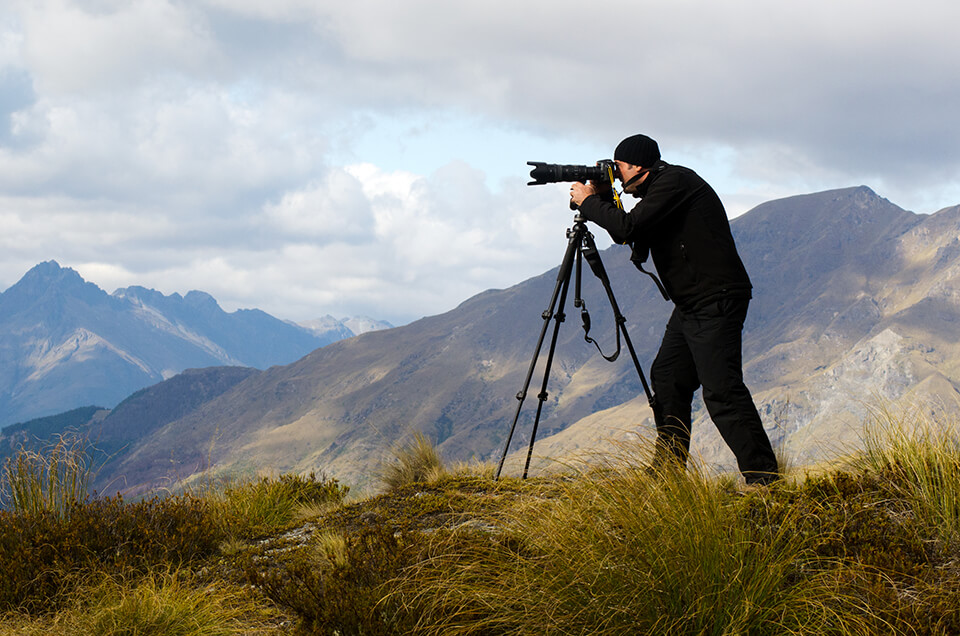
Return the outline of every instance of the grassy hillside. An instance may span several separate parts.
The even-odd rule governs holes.
[[[62,471],[72,465],[63,452],[53,465],[42,455],[23,454],[4,471],[7,511],[0,512],[1,634],[261,634],[284,633],[321,634],[960,634],[960,438],[952,422],[935,422],[918,412],[876,412],[868,424],[867,452],[815,473],[793,474],[772,488],[745,492],[732,476],[685,473],[652,475],[643,469],[643,449],[630,448],[547,478],[493,481],[485,466],[444,467],[434,449],[421,438],[383,469],[384,494],[353,501],[335,480],[314,476],[279,476],[235,483],[206,483],[190,492],[134,503],[116,499],[85,501],[74,496],[11,499],[13,491],[38,492],[81,481]]]

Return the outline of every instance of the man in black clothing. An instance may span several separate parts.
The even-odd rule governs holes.
[[[662,162],[657,142],[645,135],[635,135],[620,142],[614,154],[624,192],[642,199],[629,213],[615,205],[608,183],[572,183],[571,198],[583,217],[605,228],[615,242],[632,244],[632,260],[641,270],[649,252],[666,292],[675,304],[650,374],[654,397],[654,414],[658,434],[653,466],[685,465],[689,454],[692,398],[696,389],[702,386],[704,403],[711,417],[735,457],[747,484],[765,484],[777,479],[777,461],[751,395],[743,381],[741,338],[752,286],[737,251],[723,206],[715,191],[692,170]]]

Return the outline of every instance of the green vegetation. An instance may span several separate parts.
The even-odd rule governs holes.
[[[69,496],[66,510],[20,507],[0,512],[0,613],[0,634],[234,634],[573,634],[960,634],[960,438],[952,426],[915,413],[880,412],[867,425],[866,451],[840,468],[794,475],[773,487],[743,493],[732,478],[689,473],[650,474],[627,455],[552,477],[492,480],[488,467],[446,469],[424,437],[398,452],[385,493],[350,503],[336,480],[292,475],[207,485],[190,493],[134,503]]]
[[[105,575],[84,585],[81,594],[76,594],[70,606],[54,615],[8,615],[6,622],[0,621],[0,634],[22,634],[44,636],[51,633],[80,636],[93,634],[105,636],[147,635],[166,636],[224,636],[234,634],[263,634],[276,633],[279,613],[262,606],[263,598],[239,587],[218,584],[215,594],[210,586],[182,571],[153,573],[128,581],[120,577]]]
[[[25,516],[45,514],[52,515],[62,519],[66,517],[74,505],[86,500],[92,480],[93,471],[84,440],[76,437],[62,436],[52,446],[36,451],[21,447],[15,455],[6,461],[0,475],[0,505]]]
[[[203,488],[203,498],[214,504],[222,525],[231,538],[238,539],[261,536],[287,526],[302,515],[304,510],[323,511],[343,500],[349,489],[336,481],[320,478],[313,472],[305,477],[287,474],[275,478],[265,477],[248,481],[228,480]]]
[[[432,481],[443,472],[443,464],[439,453],[435,445],[422,433],[418,432],[411,443],[405,446],[401,445],[394,448],[393,452],[395,460],[385,465],[381,470],[380,479],[388,489],[394,489],[411,483]]]
[[[276,624],[281,613],[259,593],[252,592],[224,555],[226,546],[253,541],[265,533],[279,532],[295,524],[298,505],[317,507],[334,505],[342,500],[348,490],[333,480],[291,475],[240,482],[129,503],[118,497],[90,499],[82,486],[91,482],[91,471],[83,443],[62,441],[43,454],[23,451],[5,464],[0,492],[6,509],[0,510],[0,611],[0,633],[129,634],[179,634],[256,633]]]

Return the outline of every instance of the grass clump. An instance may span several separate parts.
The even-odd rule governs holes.
[[[586,472],[564,482],[548,497],[532,497],[504,515],[501,533],[478,532],[468,527],[439,536],[431,544],[428,557],[402,583],[408,610],[419,616],[417,630],[430,634],[567,634],[571,633],[772,634],[794,633],[800,629],[826,630],[836,618],[829,590],[797,575],[812,546],[810,541],[789,531],[787,525],[757,524],[745,513],[744,502],[713,481],[679,472],[660,480],[637,468]]]
[[[244,634],[272,633],[278,613],[269,606],[264,607],[262,599],[239,587],[220,584],[215,591],[185,571],[151,572],[145,576],[132,578],[104,575],[91,578],[71,600],[71,605],[55,615],[47,615],[33,618],[8,616],[8,621],[0,621],[0,634],[60,634],[64,636],[85,636],[93,633],[102,636],[222,636]]]
[[[77,632],[107,635],[148,634],[179,636],[223,635],[237,633],[231,626],[235,618],[229,609],[225,610],[203,591],[187,587],[175,576],[157,577],[151,576],[143,579],[133,586],[126,586],[107,579],[95,592],[98,601],[87,612],[81,613],[76,621],[79,628]]]
[[[960,541],[960,430],[956,424],[914,405],[897,410],[887,407],[873,409],[864,427],[864,441],[865,451],[853,465],[881,476],[892,493],[910,502],[911,512],[922,525],[939,529],[940,538],[945,541]]]
[[[404,445],[398,445],[393,448],[393,460],[381,468],[379,477],[388,490],[394,490],[406,485],[419,482],[425,482],[435,479],[444,473],[444,466],[437,447],[423,433],[417,432],[412,441]]]
[[[33,515],[51,514],[63,519],[73,509],[76,503],[86,501],[95,474],[84,438],[72,436],[61,436],[53,445],[36,451],[22,448],[5,462],[0,477],[0,505],[19,514]]]
[[[227,482],[216,487],[207,488],[203,494],[206,499],[213,501],[225,532],[233,537],[247,537],[265,534],[285,527],[300,518],[301,511],[308,510],[316,514],[341,502],[349,492],[349,488],[340,484],[334,479],[319,477],[313,472],[307,475],[283,474],[276,478],[266,477],[244,482]]]

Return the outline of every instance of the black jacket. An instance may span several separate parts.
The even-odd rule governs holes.
[[[638,190],[641,201],[629,212],[622,211],[601,196],[593,195],[584,200],[579,208],[582,216],[606,229],[615,242],[633,244],[633,261],[640,267],[649,251],[663,284],[671,298],[682,310],[696,309],[724,297],[750,298],[752,286],[736,248],[722,203],[713,189],[691,169],[658,161]]]

